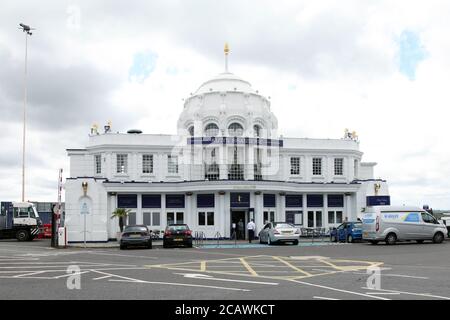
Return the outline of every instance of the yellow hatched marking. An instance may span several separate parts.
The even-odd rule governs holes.
[[[244,266],[248,271],[248,272],[254,276],[258,276],[258,275],[250,265],[246,262],[244,258],[239,258],[239,259]]]
[[[205,270],[206,272],[206,261],[201,261],[200,266],[200,271],[204,272]]]
[[[312,274],[297,267],[288,262],[277,256],[274,256],[273,258],[283,263],[291,268],[308,276],[312,276]]]

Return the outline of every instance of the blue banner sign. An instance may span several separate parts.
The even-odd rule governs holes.
[[[367,196],[366,201],[367,206],[373,206],[386,205],[390,205],[390,196]]]
[[[283,140],[271,139],[256,138],[244,137],[191,137],[186,140],[189,145],[201,144],[202,145],[217,144],[228,145],[226,144],[237,145],[255,145],[277,147],[283,147]]]

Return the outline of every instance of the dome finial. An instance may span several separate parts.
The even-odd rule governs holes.
[[[229,49],[228,43],[226,41],[224,46],[225,62],[225,72],[228,73],[228,55],[230,50]]]

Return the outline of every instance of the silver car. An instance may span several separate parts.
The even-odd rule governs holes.
[[[265,225],[263,229],[259,233],[259,237],[260,243],[266,243],[270,245],[275,243],[286,242],[291,242],[295,245],[299,244],[299,239],[300,233],[299,229],[291,224],[284,222],[270,222]]]

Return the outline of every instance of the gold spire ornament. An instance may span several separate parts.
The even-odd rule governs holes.
[[[224,47],[225,61],[225,73],[228,73],[228,55],[230,51],[229,48],[228,43],[225,43]]]

